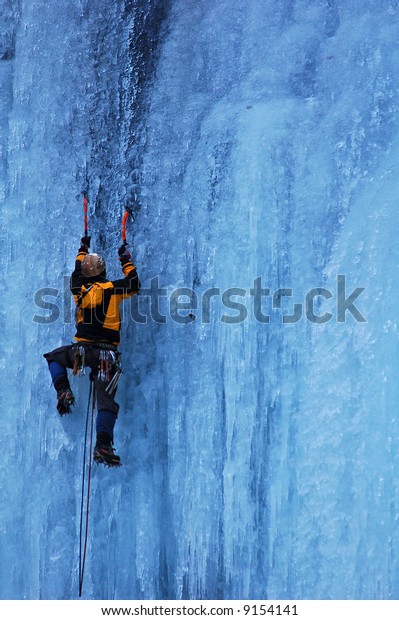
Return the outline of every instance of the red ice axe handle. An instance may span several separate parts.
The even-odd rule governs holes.
[[[133,217],[132,212],[130,208],[126,207],[126,209],[122,219],[122,241],[124,245],[127,245],[126,236],[126,227],[129,216]]]
[[[84,220],[84,236],[88,237],[88,202],[87,195],[85,192],[83,195],[83,200]]]

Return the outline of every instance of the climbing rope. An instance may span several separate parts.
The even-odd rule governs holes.
[[[83,466],[82,473],[82,487],[80,517],[80,540],[79,563],[79,598],[82,594],[88,535],[89,517],[90,494],[91,478],[93,438],[95,400],[94,379],[90,374],[90,385],[87,409],[84,442]],[[85,499],[86,473],[86,468],[87,440],[90,432],[89,452],[87,478],[87,483],[86,502]],[[90,416],[90,404],[92,401],[91,414]],[[84,528],[82,523],[85,522]]]

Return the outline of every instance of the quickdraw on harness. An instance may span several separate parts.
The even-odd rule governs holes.
[[[101,349],[99,355],[98,373],[97,377],[101,381],[109,383],[105,389],[108,394],[113,395],[116,391],[118,384],[123,373],[121,366],[121,356],[119,352],[115,350]]]
[[[79,375],[77,376],[85,375],[85,350],[84,346],[76,346],[74,351],[73,366],[73,375]]]

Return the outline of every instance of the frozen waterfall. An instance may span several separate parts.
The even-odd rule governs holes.
[[[0,15],[0,144],[1,322],[2,458],[0,462],[0,598],[5,599],[75,599],[78,594],[79,518],[84,421],[89,379],[72,379],[78,404],[73,415],[59,418],[43,352],[72,341],[75,321],[67,282],[83,230],[81,195],[86,170],[89,184],[90,224],[94,248],[105,256],[111,277],[119,274],[120,219],[125,203],[135,195],[140,207],[129,231],[132,252],[144,289],[125,307],[121,346],[124,374],[118,397],[121,408],[114,442],[125,466],[117,471],[94,467],[84,597],[90,599],[391,599],[399,598],[399,401],[398,358],[399,162],[399,2],[393,0],[116,0],[2,0]]]

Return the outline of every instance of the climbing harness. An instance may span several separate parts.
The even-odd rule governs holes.
[[[97,373],[97,377],[101,382],[109,383],[105,390],[111,397],[115,394],[120,380],[123,373],[121,363],[121,355],[116,346],[106,343],[96,343],[96,344],[74,345],[73,366],[73,375],[84,376],[86,371],[85,360],[86,352],[92,349],[100,349],[99,353]]]

